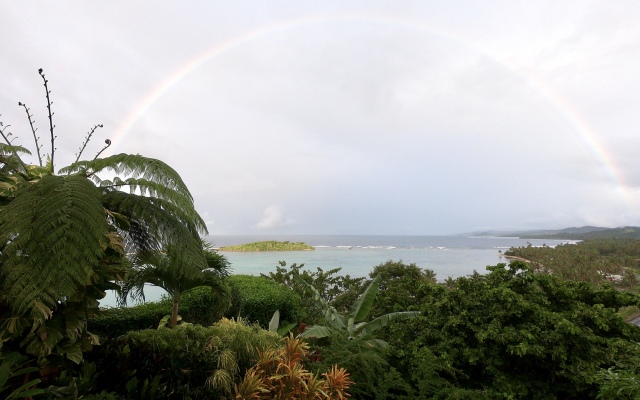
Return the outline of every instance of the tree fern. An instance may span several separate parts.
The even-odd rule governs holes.
[[[176,248],[174,261],[202,270],[207,266],[199,235],[207,233],[205,224],[194,208],[193,197],[177,172],[162,161],[136,155],[120,154],[103,158],[97,158],[111,143],[107,138],[105,147],[90,161],[79,160],[95,128],[89,133],[74,163],[55,174],[53,161],[55,151],[50,94],[44,74],[39,70],[45,84],[51,138],[51,151],[44,166],[29,110],[25,106],[38,151],[38,165],[26,163],[20,156],[31,155],[28,149],[14,143],[15,139],[0,122],[0,133],[5,143],[0,143],[0,343],[17,339],[21,348],[40,357],[58,353],[76,362],[82,359],[82,350],[96,339],[85,331],[87,317],[98,310],[98,300],[104,297],[105,290],[117,288],[116,282],[125,279],[129,262],[125,256],[126,251],[144,254],[159,251],[167,246]],[[109,179],[103,179],[103,174],[109,174]]]
[[[45,318],[56,306],[58,300],[66,298],[85,285],[108,243],[108,227],[100,197],[100,191],[87,180],[76,176],[62,177],[48,176],[22,189],[8,206],[0,211],[0,243],[6,243],[1,256],[0,282],[3,292],[12,299],[12,307],[19,315],[30,311],[31,317],[38,319]]]
[[[104,207],[121,215],[128,219],[130,226],[129,230],[122,232],[128,245],[127,252],[161,251],[164,245],[171,245],[181,248],[181,257],[186,261],[197,264],[202,268],[206,265],[202,249],[202,245],[198,235],[199,227],[194,220],[190,218],[191,214],[188,210],[178,207],[171,203],[157,198],[153,198],[117,191],[108,191],[103,195],[102,200]]]
[[[142,178],[164,186],[169,189],[179,192],[183,196],[189,201],[193,201],[192,197],[186,186],[177,172],[165,163],[159,160],[144,157],[140,155],[120,154],[90,161],[80,161],[73,164],[60,170],[60,174],[70,174],[78,171],[88,177],[91,177],[99,182],[98,174],[105,171],[112,171],[116,174]]]

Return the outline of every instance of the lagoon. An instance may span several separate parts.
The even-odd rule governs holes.
[[[232,264],[232,274],[248,274],[252,275],[267,274],[275,271],[279,261],[286,261],[287,265],[304,263],[307,269],[315,270],[318,266],[326,271],[335,268],[342,268],[340,273],[354,277],[367,276],[375,266],[390,260],[414,263],[424,269],[431,269],[436,273],[436,277],[440,282],[450,276],[455,278],[472,274],[475,270],[481,273],[486,273],[486,266],[509,262],[500,254],[513,246],[541,246],[545,244],[552,247],[562,243],[576,243],[569,240],[525,239],[510,237],[460,236],[345,235],[213,235],[206,239],[217,247],[269,240],[299,242],[304,242],[316,248],[314,251],[254,252],[222,252]],[[147,301],[157,301],[164,292],[161,288],[149,287],[145,291]],[[101,301],[101,306],[112,307],[116,305],[115,293],[108,293],[107,297]]]

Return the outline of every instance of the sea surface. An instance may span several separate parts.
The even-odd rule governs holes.
[[[230,261],[233,274],[259,275],[274,272],[280,261],[285,261],[289,265],[294,263],[304,264],[305,268],[315,271],[317,267],[327,270],[335,268],[341,268],[340,274],[348,274],[353,277],[368,276],[374,267],[389,260],[402,261],[407,264],[414,263],[421,268],[434,270],[437,280],[442,281],[450,276],[454,278],[471,274],[475,271],[486,273],[486,266],[509,262],[500,254],[513,246],[541,246],[545,244],[552,247],[562,243],[576,243],[569,240],[525,239],[510,237],[465,236],[389,236],[367,235],[283,235],[261,236],[231,235],[227,236],[209,236],[207,240],[217,247],[269,240],[303,242],[317,248],[313,251],[263,252],[221,252]],[[154,287],[148,287],[145,291],[146,301],[154,301],[159,299],[165,291]],[[115,293],[110,293],[101,302],[102,306],[111,307],[116,305]]]

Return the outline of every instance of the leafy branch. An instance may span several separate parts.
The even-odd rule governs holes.
[[[13,146],[12,141],[8,139],[13,134],[10,132],[4,132],[9,128],[10,124],[3,127],[3,124],[0,120],[0,134],[7,144],[9,150],[13,152],[15,158],[19,162],[23,169],[23,171],[27,171],[27,167],[18,154],[18,149],[23,151],[27,151],[26,149],[19,147]]]

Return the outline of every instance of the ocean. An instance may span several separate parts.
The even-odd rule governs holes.
[[[341,268],[340,274],[348,274],[353,277],[368,276],[374,267],[389,260],[402,261],[407,264],[414,263],[421,268],[434,270],[437,280],[442,281],[450,276],[454,278],[471,274],[475,271],[486,273],[486,266],[509,262],[500,253],[514,246],[541,246],[545,244],[552,247],[562,243],[575,243],[576,241],[563,240],[523,239],[510,237],[464,236],[401,236],[355,235],[231,235],[225,236],[213,235],[206,239],[216,247],[269,240],[303,242],[317,248],[313,251],[269,252],[242,253],[238,252],[222,252],[231,263],[233,274],[244,274],[255,275],[273,273],[281,260],[288,264],[304,264],[306,269],[315,270],[319,267],[326,271],[335,268]],[[147,301],[158,300],[165,291],[154,287],[148,287],[145,291]],[[115,293],[108,293],[107,297],[101,301],[101,306],[112,307],[116,305]]]

